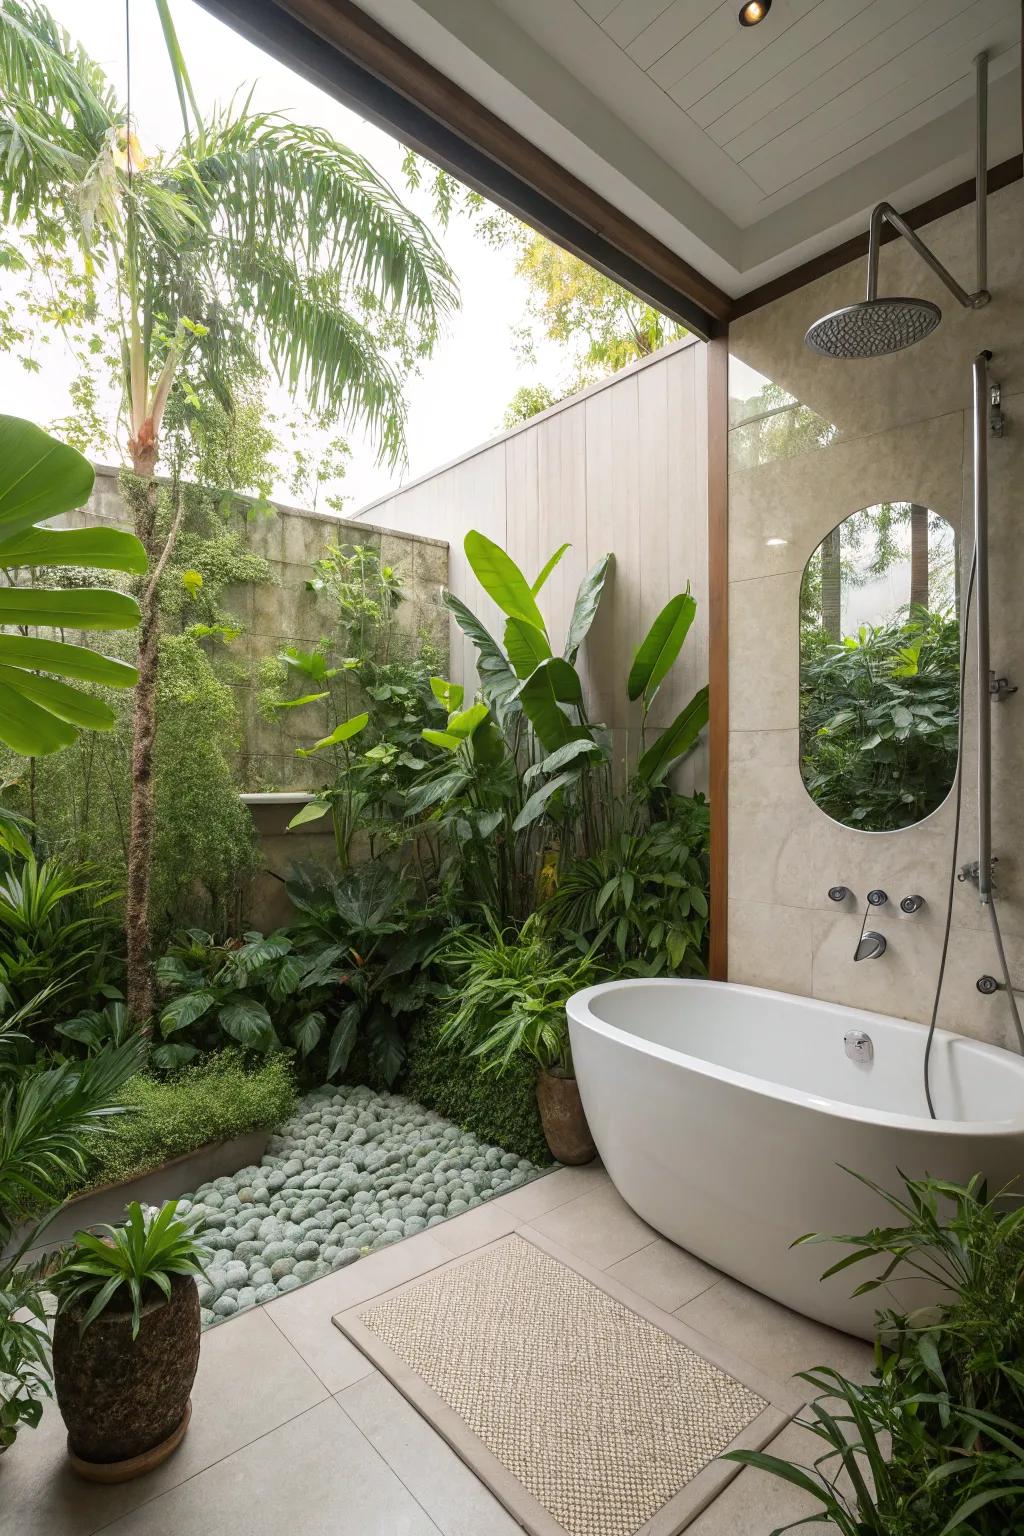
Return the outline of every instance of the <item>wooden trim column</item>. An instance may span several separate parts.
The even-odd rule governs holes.
[[[728,795],[729,767],[728,476],[728,339],[726,335],[711,340],[707,346],[707,449],[709,640],[709,791],[711,827],[709,973],[712,979],[726,980],[728,976]]]

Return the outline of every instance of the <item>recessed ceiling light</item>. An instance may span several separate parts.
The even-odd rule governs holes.
[[[780,537],[772,537],[765,540],[766,545],[771,547],[788,545],[788,540]]]
[[[739,21],[741,26],[748,27],[755,26],[765,19],[771,8],[772,0],[749,0],[740,8]]]

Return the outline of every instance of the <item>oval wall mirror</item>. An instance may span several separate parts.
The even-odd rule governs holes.
[[[838,823],[864,831],[889,831],[914,825],[937,809],[952,787],[956,771],[959,703],[959,583],[956,536],[952,525],[941,515],[917,503],[894,501],[857,510],[832,529],[808,560],[802,579],[800,603],[800,751],[803,782],[815,804]]]

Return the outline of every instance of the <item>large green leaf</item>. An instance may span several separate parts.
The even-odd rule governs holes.
[[[27,587],[0,588],[0,625],[60,628],[76,630],[122,630],[136,627],[140,619],[139,605],[134,598],[114,590],[103,588],[42,589]]]
[[[116,717],[112,709],[104,701],[56,679],[6,666],[0,666],[0,681],[29,699],[42,706],[59,719],[73,726],[86,729],[109,730],[116,724]]]
[[[708,718],[709,689],[705,686],[692,699],[641,757],[637,765],[637,775],[646,784],[653,786],[661,782],[674,762],[692,747]]]
[[[561,704],[575,705],[582,702],[582,686],[574,668],[562,658],[550,658],[540,664],[519,687],[519,698],[523,709],[546,752],[550,753],[572,741],[588,737],[590,733],[584,726],[573,724]]]
[[[314,821],[321,819],[329,813],[330,805],[324,801],[312,800],[293,816],[288,823],[286,830],[290,830]]]
[[[26,420],[0,414],[0,567],[6,571],[73,564],[141,573],[146,569],[146,554],[138,539],[120,529],[51,529],[36,525],[82,506],[92,491],[95,473],[85,457]],[[26,757],[46,754],[71,743],[83,728],[110,728],[114,718],[106,705],[55,679],[65,678],[119,688],[132,686],[138,679],[135,667],[85,647],[29,634],[0,634],[0,739]],[[139,623],[139,606],[132,597],[112,589],[71,587],[52,590],[17,581],[0,589],[0,626],[81,630],[132,629]]]
[[[462,685],[455,684],[443,678],[432,676],[428,680],[433,695],[443,706],[448,712],[458,710],[462,703],[464,696],[464,690]]]
[[[569,627],[567,633],[564,654],[568,662],[575,663],[580,647],[592,624],[597,612],[606,580],[614,562],[614,554],[608,553],[601,557],[583,579],[579,586]]]
[[[544,813],[550,800],[558,791],[579,778],[579,770],[562,773],[549,780],[528,798],[515,820],[512,829],[517,832],[523,830]]]
[[[75,740],[77,733],[73,727],[5,682],[0,682],[0,739],[14,751],[25,756],[39,756],[48,754],[70,744]]]
[[[484,699],[492,710],[503,730],[520,711],[517,694],[520,682],[504,653],[489,632],[464,603],[447,590],[444,595],[444,603],[455,616],[461,629],[473,643],[477,651],[477,670]]]
[[[253,998],[243,998],[225,1005],[218,1010],[218,1020],[222,1029],[244,1047],[264,1051],[273,1050],[279,1043],[269,1014],[264,1006]]]
[[[33,423],[14,416],[0,415],[0,538],[4,539],[39,522],[82,506],[91,494],[95,477],[92,466],[82,454],[53,438]]]
[[[532,586],[531,590],[534,597],[536,598],[554,569],[571,546],[569,543],[563,543],[548,559]]]
[[[464,541],[465,554],[473,571],[484,590],[508,617],[516,617],[534,625],[546,635],[546,627],[530,585],[512,558],[498,545],[477,530],[469,530]]]
[[[123,530],[109,527],[91,527],[71,529],[32,527],[7,538],[0,539],[0,568],[23,567],[54,567],[71,565],[141,574],[148,568],[144,546],[136,536]]]
[[[527,678],[540,662],[550,657],[552,653],[546,635],[534,625],[518,618],[509,618],[506,623],[504,637],[506,652],[519,678]]]
[[[345,743],[361,732],[368,724],[369,716],[366,711],[341,723],[327,736],[319,740],[311,747],[297,749],[297,755],[309,756],[328,747]]]
[[[696,601],[691,595],[687,586],[687,591],[673,597],[660,612],[637,651],[627,680],[627,691],[630,701],[642,697],[648,710],[661,684],[679,654],[696,612]]]
[[[61,676],[118,688],[132,687],[137,680],[137,672],[134,666],[85,647],[63,642],[28,636],[0,634],[0,664],[45,671]]]

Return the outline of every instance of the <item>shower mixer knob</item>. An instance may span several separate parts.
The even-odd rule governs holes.
[[[847,887],[841,885],[837,885],[830,888],[828,892],[828,898],[835,903],[840,903],[848,899],[851,893]]]
[[[976,983],[976,987],[979,992],[985,995],[991,995],[1000,990],[1001,990],[1001,985],[994,976],[986,974],[979,977]]]
[[[900,900],[900,912],[906,915],[912,915],[917,913],[922,909],[925,904],[925,899],[922,895],[914,895],[906,896]]]
[[[873,907],[879,908],[887,904],[889,899],[887,893],[881,889],[875,889],[868,892],[867,899],[868,904]]]

